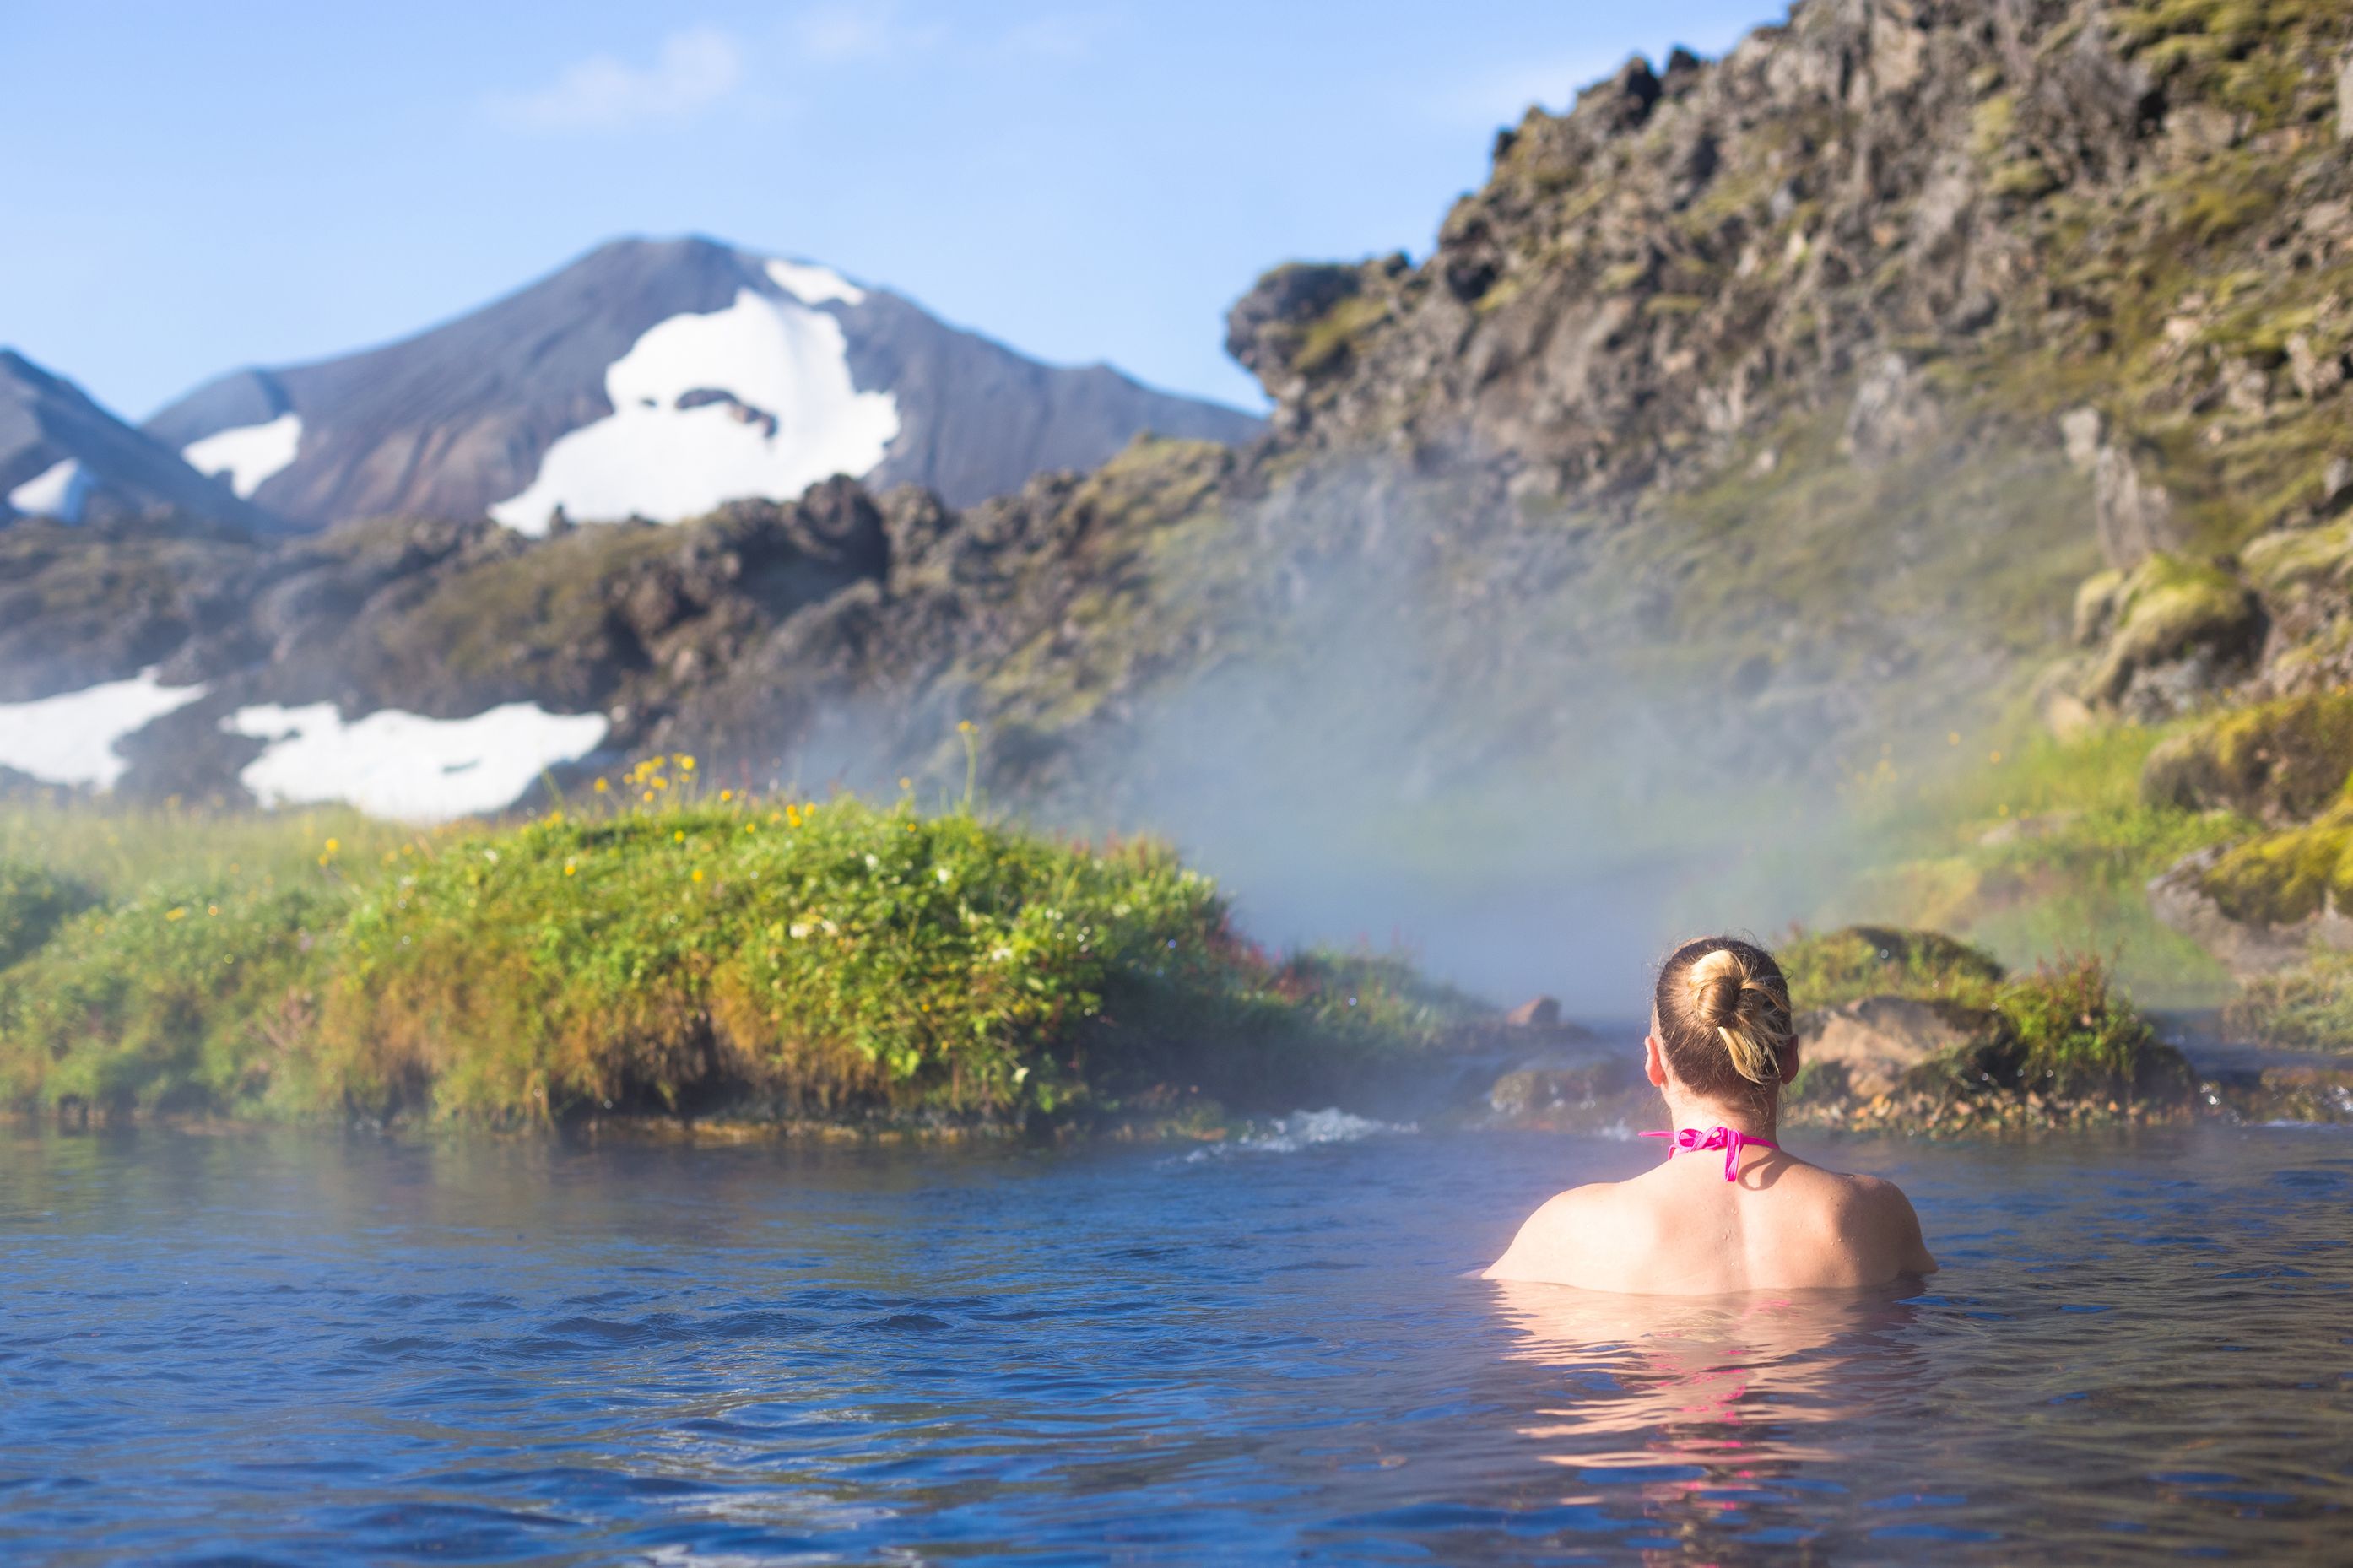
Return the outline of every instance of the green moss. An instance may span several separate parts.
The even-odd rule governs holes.
[[[1596,294],[1605,296],[1623,293],[1635,288],[1649,273],[1651,264],[1643,258],[1617,263],[1604,269],[1595,280],[1593,288]]]
[[[2306,826],[2255,837],[2225,850],[2198,879],[2198,887],[2212,898],[2221,913],[2235,921],[2256,925],[2286,926],[2306,920],[2327,907],[2347,907],[2353,891],[2353,804],[2336,807]]]
[[[1988,952],[1937,931],[1879,926],[1853,926],[1820,933],[1799,933],[1775,953],[1788,979],[1793,1006],[1800,1011],[1840,1005],[1871,995],[1890,994],[1986,1005],[2004,978],[2003,967]]]
[[[2240,557],[2251,579],[2266,593],[2278,594],[2300,586],[2343,586],[2353,574],[2353,517],[2323,527],[2276,531],[2261,536],[2246,545]]]
[[[2353,692],[2337,691],[2291,697],[2223,713],[2168,738],[2151,752],[2142,775],[2142,796],[2149,805],[2186,811],[2222,809],[2275,823],[2307,819],[2342,798],[2353,766]]]
[[[2149,0],[2112,9],[2105,18],[2131,56],[2167,85],[2179,100],[2199,98],[2250,115],[2258,126],[2269,129],[2321,113],[2328,84],[2327,68],[2342,41],[2343,10],[2326,0]]]
[[[2089,645],[2102,637],[2114,621],[2126,578],[2122,570],[2111,569],[2094,574],[2080,584],[2074,596],[2073,620],[2076,641]]]
[[[2089,694],[2109,701],[2122,695],[2134,673],[2204,650],[2247,653],[2262,630],[2261,607],[2251,590],[2235,577],[2211,563],[2162,553],[2149,557],[2129,574],[2115,596],[2115,626],[2086,684]]]
[[[1390,311],[1387,301],[1377,296],[1356,294],[1345,298],[1305,329],[1296,352],[1290,358],[1291,368],[1300,374],[1313,376],[1334,370],[1345,363],[1359,337],[1388,319]]]

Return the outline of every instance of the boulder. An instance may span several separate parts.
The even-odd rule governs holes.
[[[2161,923],[2198,942],[2240,979],[2279,973],[2304,962],[2316,947],[2353,951],[2353,918],[2342,911],[2349,901],[2339,866],[2353,843],[2353,821],[2340,809],[2306,826],[2259,837],[2239,845],[2199,849],[2148,882],[2146,893],[2151,911]]]
[[[1526,1027],[1550,1030],[1559,1027],[1561,1017],[1561,1005],[1556,999],[1547,995],[1539,995],[1512,1009],[1504,1015],[1504,1023],[1514,1027]]]
[[[1496,1117],[1521,1122],[1553,1118],[1565,1111],[1626,1109],[1620,1104],[1645,1088],[1630,1058],[1620,1056],[1569,1064],[1529,1065],[1499,1075],[1488,1092],[1488,1105]]]
[[[2293,696],[2221,714],[2158,744],[2144,763],[2140,784],[2143,801],[2155,807],[2188,810],[2226,809],[2275,826],[2308,820],[2341,799],[2353,769],[2353,692],[2333,691]]]
[[[1936,1058],[1993,1039],[2008,1028],[2000,1013],[1950,1002],[1879,995],[1804,1014],[1797,1022],[1800,1068],[1834,1068],[1842,1072],[1849,1091],[1865,1100],[1894,1091],[1911,1072]]]
[[[2101,645],[2083,679],[2079,696],[2092,704],[2151,722],[2185,712],[2250,669],[2262,648],[2267,622],[2262,603],[2248,585],[2217,565],[2172,554],[2151,554],[2118,580],[2098,577],[2086,584],[2077,604],[2077,630],[2100,634]]]

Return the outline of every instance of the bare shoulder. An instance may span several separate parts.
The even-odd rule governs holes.
[[[1820,1173],[1829,1178],[1833,1224],[1848,1241],[1890,1261],[1896,1272],[1927,1273],[1938,1267],[1926,1248],[1918,1218],[1910,1200],[1895,1184],[1876,1176],[1823,1171]]]
[[[1558,1280],[1561,1277],[1564,1254],[1573,1246],[1582,1250],[1594,1245],[1596,1227],[1609,1220],[1620,1205],[1621,1184],[1598,1183],[1567,1189],[1552,1196],[1530,1215],[1502,1258],[1483,1272],[1482,1278],[1500,1280]]]

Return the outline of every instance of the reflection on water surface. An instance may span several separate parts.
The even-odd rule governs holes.
[[[1852,1143],[1837,1158],[1904,1182],[1946,1267],[1922,1294],[1655,1301],[1471,1279],[1538,1198],[1568,1182],[1629,1173],[1656,1155],[1610,1140],[1390,1132],[1201,1162],[1134,1149],[1044,1153],[458,1143],[420,1147],[283,1135],[0,1139],[0,1551],[15,1560],[189,1559],[236,1552],[274,1561],[1066,1561],[1368,1562],[2122,1561],[2216,1551],[2274,1561],[2339,1561],[2353,1475],[2353,1140],[2327,1131],[2255,1129],[2020,1147]]]

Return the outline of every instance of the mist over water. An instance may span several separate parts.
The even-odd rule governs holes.
[[[1639,1011],[1656,957],[1677,938],[1726,929],[1771,933],[1820,908],[1852,856],[1856,833],[1833,788],[1818,717],[1798,705],[1755,700],[1722,658],[1684,657],[1664,618],[1645,616],[1641,585],[1600,572],[1537,601],[1513,581],[1467,582],[1449,535],[1468,531],[1358,474],[1340,488],[1375,523],[1315,554],[1334,520],[1279,497],[1261,503],[1253,531],[1289,549],[1228,616],[1193,677],[1145,690],[1107,732],[1082,750],[1043,815],[1089,832],[1149,832],[1167,837],[1235,899],[1242,929],[1274,948],[1315,945],[1403,950],[1430,973],[1507,1005],[1544,992],[1587,1014]],[[1508,533],[1471,552],[1511,563],[1517,552]]]

